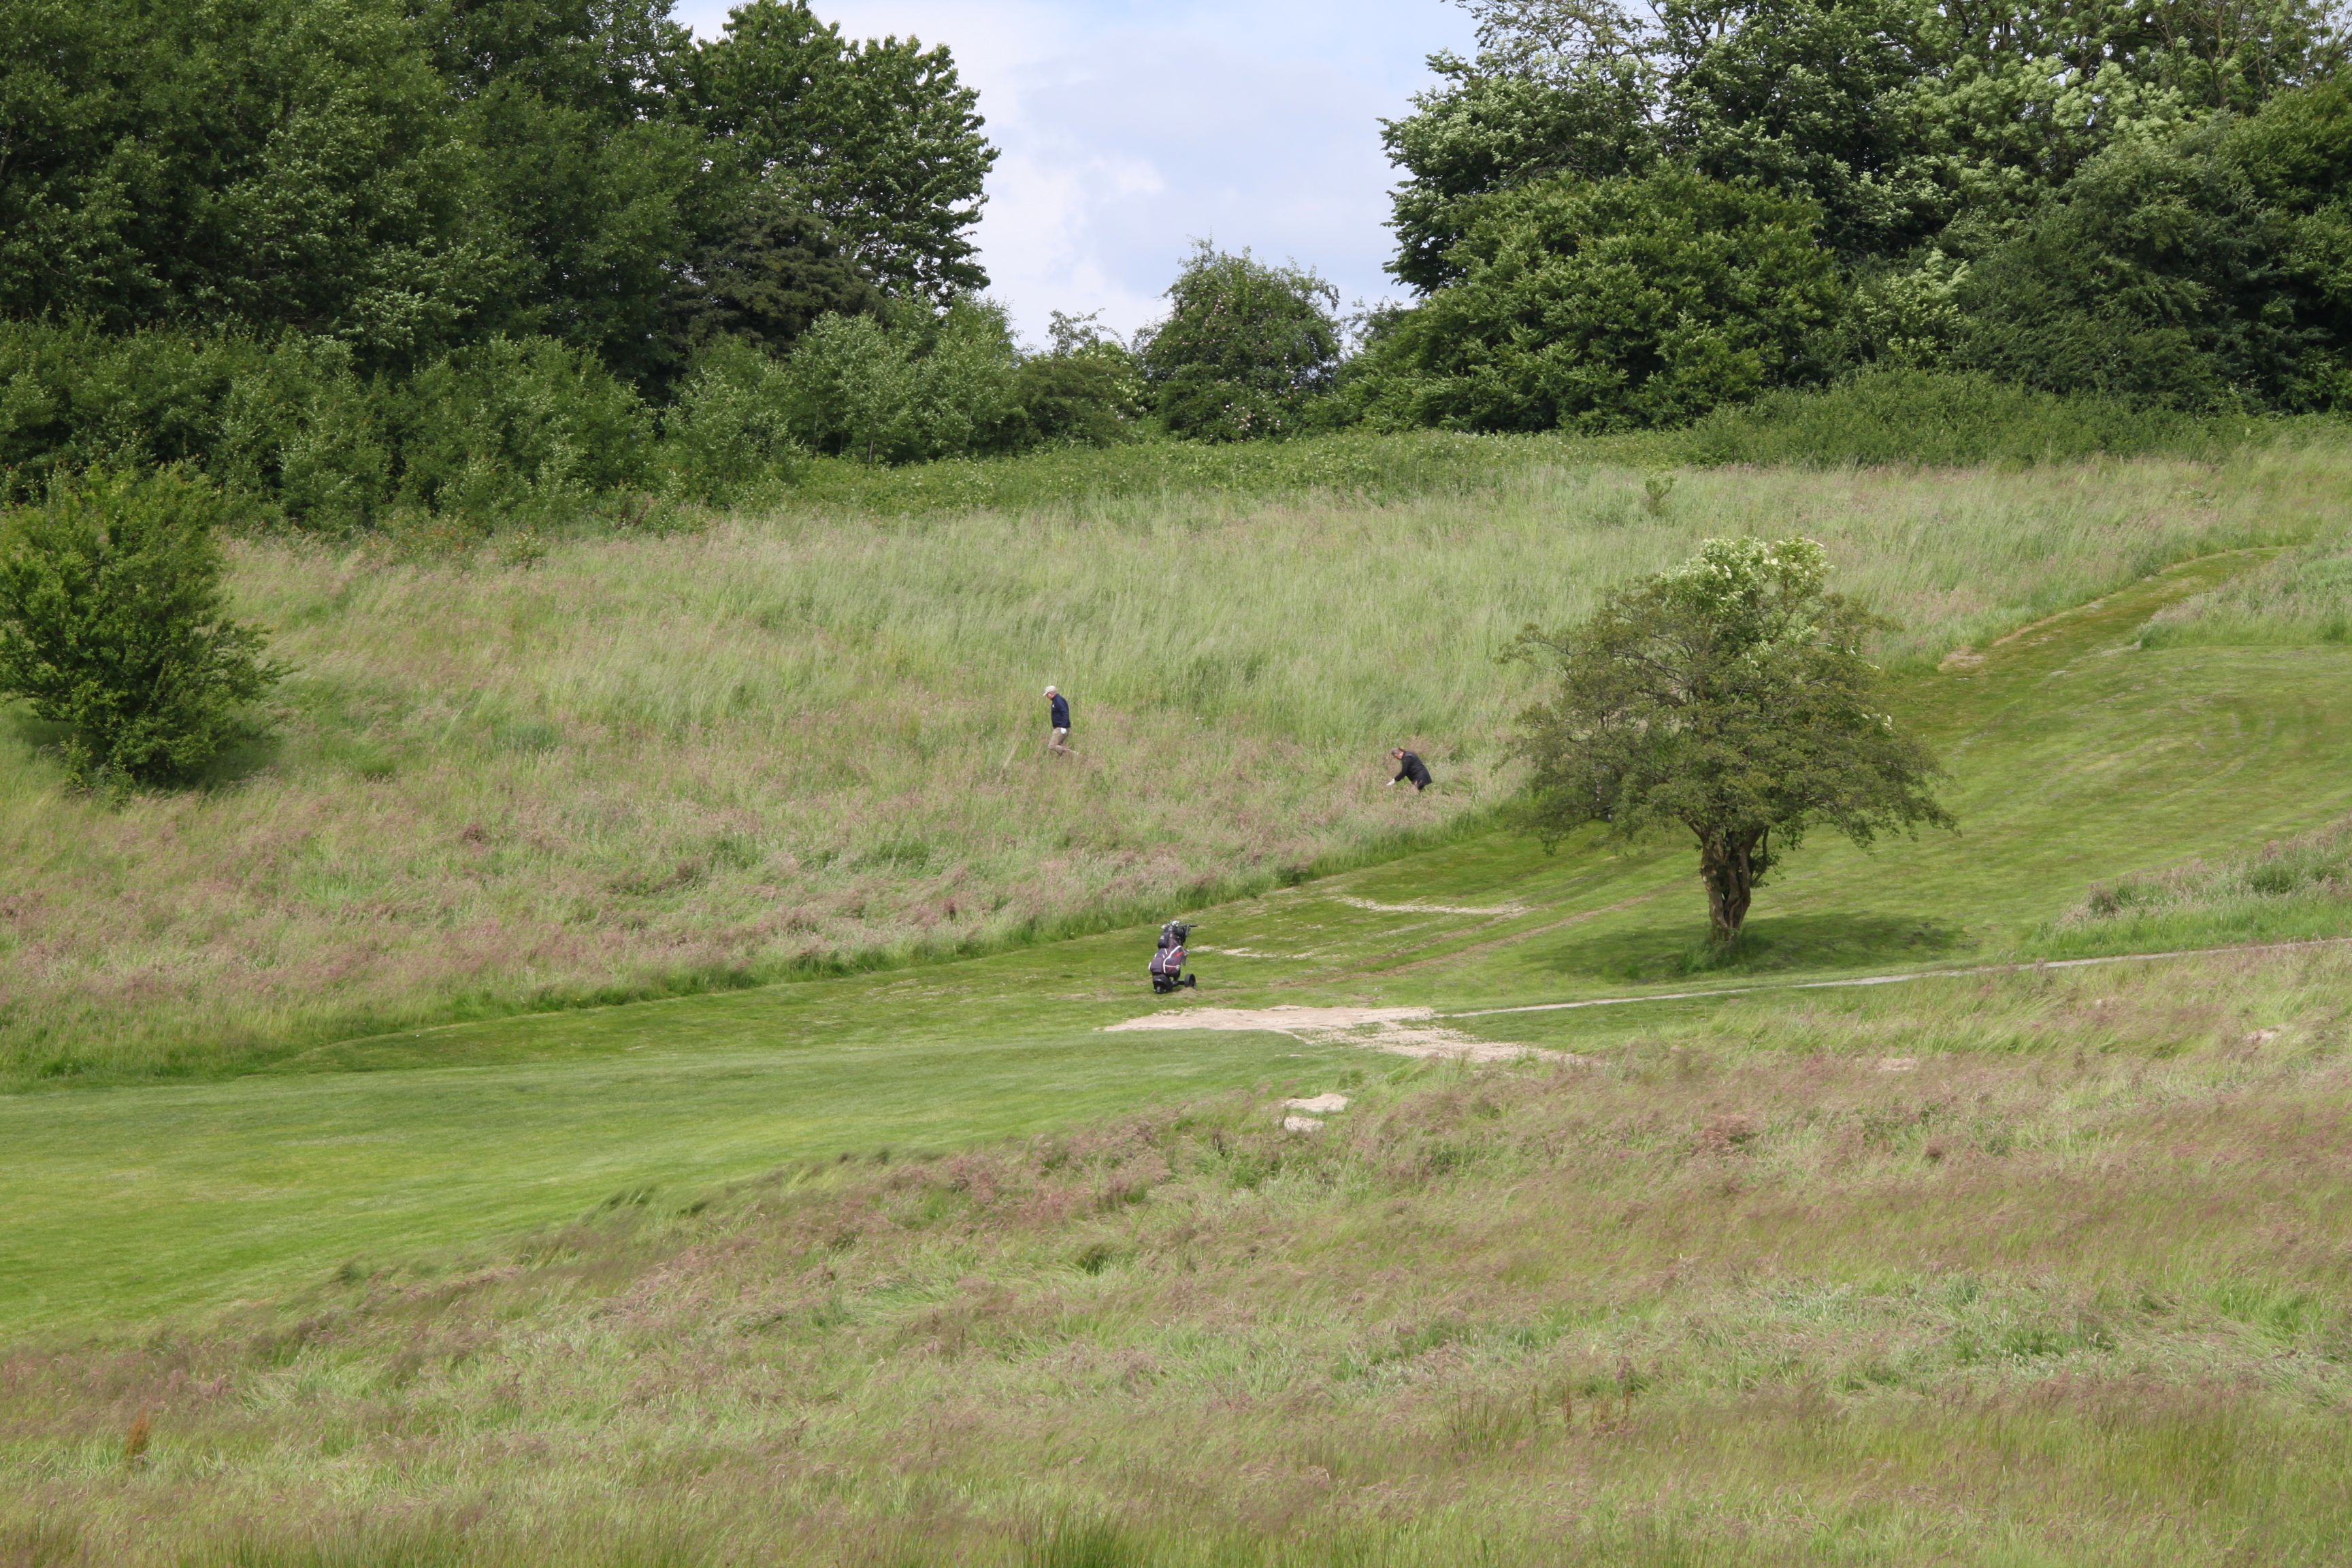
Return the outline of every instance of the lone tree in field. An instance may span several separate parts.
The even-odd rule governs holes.
[[[219,497],[209,486],[164,468],[142,475],[97,473],[56,486],[46,503],[0,520],[0,699],[23,698],[37,718],[65,726],[63,751],[68,773],[89,786],[167,784],[194,774],[248,730],[243,710],[286,672],[262,659],[265,634],[229,617],[211,524]]]
[[[1829,569],[1820,545],[1801,537],[1770,543],[1751,539],[1711,541],[1685,566],[1616,590],[1583,625],[1548,635],[1530,626],[1510,653],[1557,671],[1557,695],[1524,713],[1517,749],[1533,763],[1533,811],[1547,844],[1590,822],[1606,823],[1619,838],[1661,825],[1680,824],[1696,837],[1715,941],[1735,941],[1763,876],[1815,824],[1828,824],[1864,847],[1881,831],[1954,822],[1929,792],[1940,771],[1925,746],[1897,731],[1884,704],[1882,673],[1861,652],[1865,637],[1891,624],[1824,587]]]

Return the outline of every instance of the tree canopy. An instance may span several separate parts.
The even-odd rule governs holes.
[[[1953,822],[1931,793],[1938,770],[1927,748],[1899,730],[1885,707],[1883,677],[1864,655],[1864,639],[1887,623],[1827,587],[1828,562],[1815,542],[1712,539],[1684,566],[1615,590],[1584,624],[1548,633],[1530,626],[1512,650],[1553,676],[1554,694],[1522,715],[1518,749],[1529,763],[1533,822],[1549,843],[1593,822],[1625,838],[1662,825],[1679,826],[1696,837],[1715,940],[1734,941],[1764,876],[1817,825],[1827,825],[1864,846],[1885,831]]]
[[[113,331],[170,324],[297,331],[347,342],[367,365],[404,365],[498,333],[544,333],[588,349],[640,383],[675,374],[693,322],[743,320],[770,342],[875,293],[941,301],[985,285],[970,237],[994,153],[950,58],[909,40],[847,41],[796,2],[753,0],[706,45],[670,16],[670,0],[215,0],[170,6],[129,0],[25,0],[0,10],[0,310],[16,319],[79,318]]]
[[[1693,178],[1724,187],[1711,205],[1770,199],[1812,215],[1807,241],[1833,263],[1844,300],[1801,353],[1767,354],[1722,384],[1721,401],[1873,361],[1988,371],[2059,391],[2093,391],[2189,407],[2332,405],[2343,380],[2341,165],[2343,33],[2324,0],[2096,0],[2056,5],[2039,0],[1662,0],[1639,15],[1610,0],[1463,0],[1480,19],[1476,54],[1432,58],[1441,81],[1383,132],[1404,177],[1394,192],[1395,274],[1427,301],[1391,325],[1412,351],[1370,368],[1387,384],[1366,405],[1396,419],[1514,429],[1545,416],[1525,398],[1433,392],[1428,378],[1504,359],[1578,384],[1643,381],[1650,333],[1593,334],[1582,309],[1531,316],[1521,277],[1512,310],[1495,310],[1498,258],[1562,250],[1559,214],[1603,211],[1630,181],[1646,180],[1665,207],[1692,205]],[[1776,340],[1790,324],[1726,288],[1698,318],[1755,342]],[[1761,223],[1710,268],[1719,279],[1775,268],[1785,224]],[[1705,411],[1692,397],[1664,397],[1639,417],[1662,422]],[[1661,226],[1631,215],[1611,228],[1612,241]],[[1559,401],[1561,422],[1587,422],[1586,403]]]
[[[1308,269],[1260,263],[1248,254],[1222,254],[1204,243],[1185,261],[1169,291],[1169,316],[1142,337],[1138,357],[1142,375],[1155,394],[1162,421],[1175,433],[1215,441],[1295,434],[1304,428],[1311,405],[1332,385],[1342,349],[1335,289]]]

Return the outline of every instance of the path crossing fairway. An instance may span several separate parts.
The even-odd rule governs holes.
[[[1125,931],[952,964],[726,995],[466,1025],[328,1047],[257,1077],[207,1083],[0,1098],[0,1319],[21,1330],[98,1328],[278,1291],[346,1263],[492,1248],[614,1199],[679,1206],[714,1185],[795,1162],[940,1151],[1239,1087],[1289,1086],[1312,1093],[1394,1059],[1281,1035],[1177,1030],[1102,1034],[1103,1026],[1161,1007],[1343,1004],[1471,1010],[1597,995],[1687,990],[1705,980],[1703,909],[1683,847],[1542,848],[1502,832],[1197,915],[1201,993],[1154,1003],[1141,980],[1149,932]],[[2093,880],[2260,843],[2352,812],[2352,648],[2136,648],[2131,633],[2156,608],[2247,564],[2237,555],[2192,563],[1990,649],[1983,664],[1916,682],[1908,717],[1942,745],[1963,830],[1864,853],[1822,839],[1795,856],[1759,898],[1750,956],[1716,979],[1823,977],[2026,954]],[[1648,1026],[1618,1011],[1481,1018],[1461,1026],[1489,1039],[1603,1049]],[[1757,996],[1661,1004],[1650,1022],[1696,1009],[1783,1005]]]

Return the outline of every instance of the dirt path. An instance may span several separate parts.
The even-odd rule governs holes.
[[[1285,1005],[1264,1009],[1179,1007],[1108,1026],[1105,1032],[1202,1030],[1280,1033],[1307,1043],[1351,1045],[1411,1058],[1494,1061],[1537,1058],[1570,1060],[1564,1054],[1517,1044],[1483,1040],[1436,1025],[1434,1011],[1426,1007],[1320,1007]]]

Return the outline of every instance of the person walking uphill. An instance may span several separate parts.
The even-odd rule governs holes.
[[[1400,771],[1389,783],[1389,788],[1400,782],[1411,781],[1418,791],[1424,791],[1433,780],[1424,763],[1415,752],[1401,748],[1391,750],[1391,758],[1399,763]]]
[[[1067,742],[1072,722],[1068,700],[1050,684],[1044,692],[1049,700],[1049,721],[1050,725],[1049,750],[1058,754],[1068,755],[1074,754]]]

